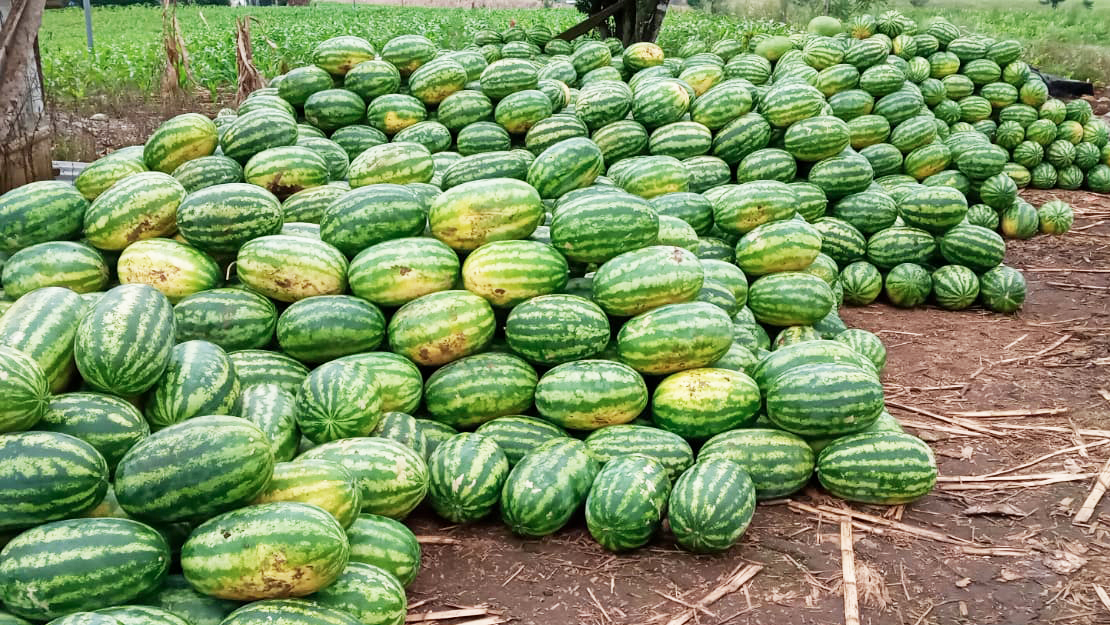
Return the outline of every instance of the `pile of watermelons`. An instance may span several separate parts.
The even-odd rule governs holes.
[[[929,492],[937,478],[933,453],[885,412],[881,377],[886,351],[874,333],[845,327],[836,309],[886,296],[892,304],[1017,310],[1026,296],[1021,273],[1003,265],[1003,233],[1066,232],[1073,217],[1062,201],[1034,209],[1017,197],[1025,154],[1063,110],[1047,162],[1075,177],[1058,155],[1078,136],[1073,163],[1106,142],[1106,128],[1076,105],[1030,104],[1034,87],[1013,44],[963,35],[941,20],[922,29],[894,13],[855,21],[850,34],[824,19],[794,38],[690,44],[672,58],[654,44],[555,40],[545,26],[481,32],[468,50],[443,51],[421,36],[398,36],[378,51],[361,38],[341,37],[320,43],[313,65],[295,69],[214,120],[188,113],[166,121],[144,145],[118,150],[90,165],[73,183],[38,181],[0,196],[0,537],[0,625],[39,621],[106,625],[400,624],[421,555],[414,535],[399,522],[422,503],[452,524],[496,515],[516,534],[537,538],[558,531],[584,507],[586,528],[604,548],[620,551],[643,546],[666,524],[677,544],[696,553],[726,550],[745,533],[758,500],[794,494],[812,480],[843,499],[876,504],[907,503]],[[1012,157],[1003,149],[1032,114]],[[1086,168],[1092,188],[1102,169]]]

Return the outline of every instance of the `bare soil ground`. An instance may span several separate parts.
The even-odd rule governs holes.
[[[1006,263],[1025,270],[1030,289],[1024,309],[1011,317],[978,310],[952,312],[931,308],[900,310],[880,304],[841,311],[847,323],[879,333],[889,349],[884,377],[892,414],[935,447],[943,481],[932,495],[903,509],[852,505],[852,509],[973,543],[975,547],[1012,548],[1009,555],[967,555],[961,546],[913,536],[887,527],[878,533],[855,529],[854,551],[864,625],[976,624],[1033,625],[1110,623],[1110,607],[1098,601],[1094,584],[1110,585],[1110,502],[1101,503],[1089,524],[1071,523],[1110,452],[1110,198],[1079,192],[1029,192],[1025,195],[1037,206],[1052,195],[1070,202],[1078,210],[1077,230],[1064,236],[1008,242]],[[843,623],[839,517],[820,518],[784,503],[760,506],[744,540],[724,555],[694,556],[678,550],[665,532],[646,548],[624,556],[606,553],[589,538],[580,519],[557,535],[540,540],[520,540],[494,520],[468,527],[450,527],[423,510],[413,519],[416,532],[458,542],[425,545],[425,563],[409,597],[418,612],[481,604],[510,622],[535,625],[664,623],[685,613],[701,625],[791,625]],[[749,584],[696,614],[681,603],[695,604],[745,562],[764,566]],[[1015,481],[958,483],[958,476],[980,476],[1018,467],[1043,455],[1086,445],[1005,474]],[[813,489],[794,498],[797,502],[841,508],[846,505]],[[1011,417],[960,417],[957,412],[1018,411]]]

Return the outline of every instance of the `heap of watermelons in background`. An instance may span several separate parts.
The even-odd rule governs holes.
[[[942,20],[911,36],[912,22],[892,13],[857,20],[849,34],[825,19],[795,38],[691,44],[673,58],[653,44],[554,40],[546,26],[480,32],[472,49],[443,52],[421,36],[396,37],[380,53],[355,36],[321,42],[313,65],[295,69],[214,120],[192,113],[167,120],[143,146],[121,149],[93,163],[74,183],[35,182],[0,196],[0,281],[0,535],[0,623],[253,625],[258,622],[400,624],[421,556],[415,536],[400,523],[422,501],[453,524],[495,513],[518,535],[536,537],[559,531],[583,506],[589,532],[607,549],[630,550],[649,542],[666,519],[677,544],[696,552],[725,550],[741,538],[759,500],[789,496],[817,477],[831,495],[867,503],[903,503],[927,494],[937,478],[933,453],[885,412],[880,377],[886,350],[874,333],[844,327],[838,303],[867,304],[884,290],[891,303],[1017,310],[1026,295],[1021,274],[1003,265],[1003,233],[1066,232],[1072,211],[1060,201],[1034,209],[1016,197],[1018,186],[1048,170],[1023,158],[1050,133],[1075,140],[1075,163],[1082,170],[1107,133],[1080,105],[1018,105],[1008,97],[1038,98],[1015,44],[962,36]],[[1049,163],[1074,179],[1057,139]],[[1105,165],[1091,165],[1086,177],[1096,187]]]

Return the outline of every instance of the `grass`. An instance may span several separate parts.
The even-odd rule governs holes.
[[[212,100],[234,88],[237,74],[234,49],[234,19],[248,14],[259,20],[252,29],[256,65],[266,77],[308,62],[313,45],[323,39],[342,34],[361,35],[379,47],[396,34],[421,32],[443,47],[458,48],[470,43],[475,32],[485,28],[504,29],[513,21],[525,26],[541,22],[558,31],[579,21],[582,16],[573,9],[469,8],[487,0],[388,0],[394,7],[339,3],[301,7],[249,8],[183,6],[177,11],[198,87]],[[40,45],[46,92],[53,102],[116,102],[123,107],[136,99],[158,99],[163,61],[160,9],[147,7],[98,7],[93,10],[95,53],[86,51],[82,10],[74,8],[46,11],[40,33]],[[1098,2],[1093,10],[1084,9],[1079,0],[1069,0],[1058,10],[1047,9],[1035,0],[933,0],[923,8],[912,7],[907,0],[895,0],[893,6],[921,22],[940,14],[964,29],[1001,38],[1013,37],[1025,43],[1028,60],[1047,72],[1105,83],[1110,79],[1110,2]],[[727,37],[741,38],[751,32],[783,32],[787,27],[771,20],[780,11],[780,0],[728,0],[733,17],[683,10],[669,11],[659,41],[671,53],[691,37],[712,41]],[[795,24],[804,24],[811,16],[793,7],[788,19]],[[488,0],[501,6],[526,6],[533,0]],[[411,6],[415,3],[453,3],[454,9]]]

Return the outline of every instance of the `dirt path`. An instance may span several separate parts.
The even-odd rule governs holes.
[[[1098,393],[1110,391],[1110,273],[1036,272],[1033,268],[1110,269],[1110,199],[1083,193],[1027,192],[1037,206],[1052,194],[1072,203],[1080,213],[1076,228],[1107,222],[1063,236],[1008,242],[1006,263],[1028,271],[1029,295],[1023,311],[1011,317],[978,310],[948,312],[932,308],[907,311],[878,305],[841,311],[847,323],[879,333],[889,349],[884,380],[890,402],[946,416],[965,411],[1058,409],[1059,415],[966,419],[975,427],[998,433],[981,435],[893,405],[891,412],[935,447],[942,476],[974,476],[1011,468],[1054,451],[1102,440],[1092,435],[1077,437],[1070,428],[1110,429],[1110,402]],[[592,542],[581,523],[540,541],[520,541],[494,520],[468,527],[448,527],[422,510],[413,521],[418,533],[458,539],[458,545],[425,545],[425,564],[409,598],[425,602],[419,610],[485,603],[513,622],[538,625],[663,623],[687,609],[671,598],[695,603],[745,561],[765,567],[744,590],[726,596],[695,620],[703,625],[824,625],[844,622],[840,589],[841,567],[838,520],[797,513],[785,505],[763,505],[742,543],[722,556],[694,556],[677,550],[666,534],[634,554],[614,556]],[[1089,527],[1073,527],[1071,519],[1090,489],[1092,478],[1050,485],[982,490],[940,490],[903,510],[902,522],[986,545],[1015,547],[1019,556],[968,556],[955,546],[888,531],[881,536],[856,530],[854,548],[860,585],[862,624],[881,625],[1110,623],[1110,610],[1100,604],[1091,584],[1103,583],[1110,570],[1110,503],[1103,503]],[[1060,455],[1016,474],[1095,474],[1110,455],[1110,443]],[[796,498],[810,504],[843,505],[814,490]],[[1007,429],[1014,426],[1050,425],[1065,432]],[[894,511],[855,505],[854,509],[878,515]],[[1053,345],[1065,336],[1069,339],[1040,356],[1020,360]]]

